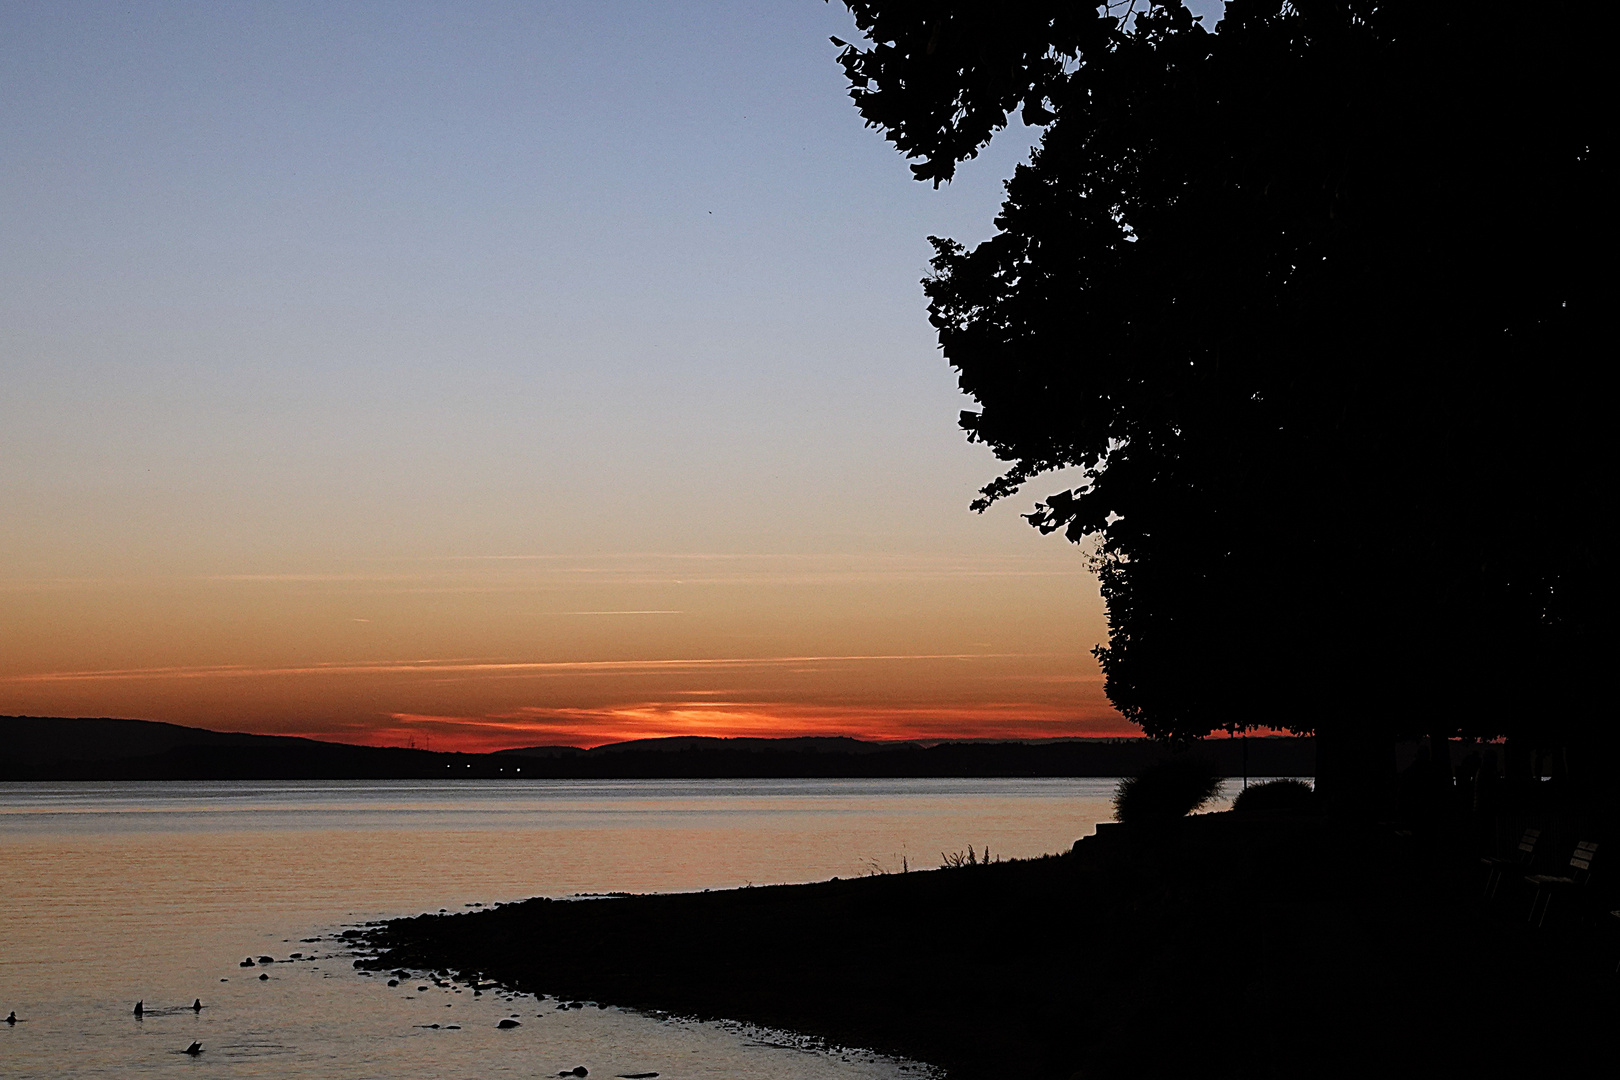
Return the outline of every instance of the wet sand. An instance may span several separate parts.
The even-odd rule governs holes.
[[[374,968],[437,968],[492,978],[523,990],[697,1016],[733,1018],[807,1033],[945,1066],[952,1076],[1363,1076],[1425,1068],[1495,1075],[1556,1060],[1559,1046],[1579,1030],[1602,1053],[1614,1051],[1615,959],[1613,944],[1574,923],[1535,932],[1524,926],[1517,897],[1484,907],[1470,861],[1449,857],[1385,827],[1312,818],[1223,814],[1190,818],[1161,828],[1109,827],[1068,854],[1035,860],[800,885],[669,895],[527,901],[477,913],[399,920],[373,929]]]

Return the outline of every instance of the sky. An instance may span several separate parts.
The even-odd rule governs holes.
[[[955,427],[964,399],[937,349],[920,289],[934,233],[973,243],[989,236],[1004,181],[1038,134],[1015,124],[939,191],[912,181],[902,158],[853,111],[829,36],[855,37],[847,11],[816,0],[748,3],[171,4],[0,3],[0,530],[0,714],[134,717],[227,729],[461,750],[662,736],[844,734],[867,738],[1052,737],[1135,733],[1107,703],[1091,648],[1106,637],[1105,612],[1082,550],[1021,521],[1035,499],[1068,484],[1052,476],[982,516],[966,507],[999,464]]]

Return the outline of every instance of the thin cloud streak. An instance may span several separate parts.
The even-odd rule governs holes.
[[[610,566],[548,565],[527,571],[338,572],[252,573],[193,575],[124,575],[100,578],[0,578],[0,593],[44,593],[107,590],[166,590],[189,587],[324,587],[378,595],[474,595],[520,591],[543,592],[593,587],[703,586],[714,587],[807,586],[905,582],[1080,579],[1091,577],[1089,569],[1031,569],[1011,567],[916,565],[884,565],[813,567],[727,567],[714,560],[659,567],[644,564]]]
[[[1042,653],[942,653],[928,654],[804,655],[768,657],[570,661],[385,661],[277,667],[236,665],[186,666],[19,674],[0,677],[0,684],[153,679],[189,679],[270,677],[304,675],[424,673],[483,673],[492,674],[661,671],[689,669],[776,667],[798,664],[818,664],[862,662],[964,661],[1042,657]]]

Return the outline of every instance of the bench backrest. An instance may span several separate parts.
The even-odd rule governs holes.
[[[1526,828],[1517,846],[1517,850],[1522,858],[1527,862],[1533,855],[1542,830],[1531,828]]]
[[[1570,861],[1571,868],[1581,873],[1590,873],[1590,864],[1599,845],[1594,842],[1582,841],[1577,843],[1574,853]]]

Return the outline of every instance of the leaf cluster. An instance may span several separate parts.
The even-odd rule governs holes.
[[[1065,85],[1068,68],[1088,51],[1103,48],[1120,23],[1105,12],[1053,0],[999,4],[918,0],[846,0],[860,31],[871,44],[867,49],[833,38],[850,84],[850,93],[868,126],[880,128],[904,156],[920,160],[911,167],[916,178],[938,184],[951,179],[958,162],[975,156],[1017,109],[1026,124],[1043,125],[1055,118],[1050,99]]]

